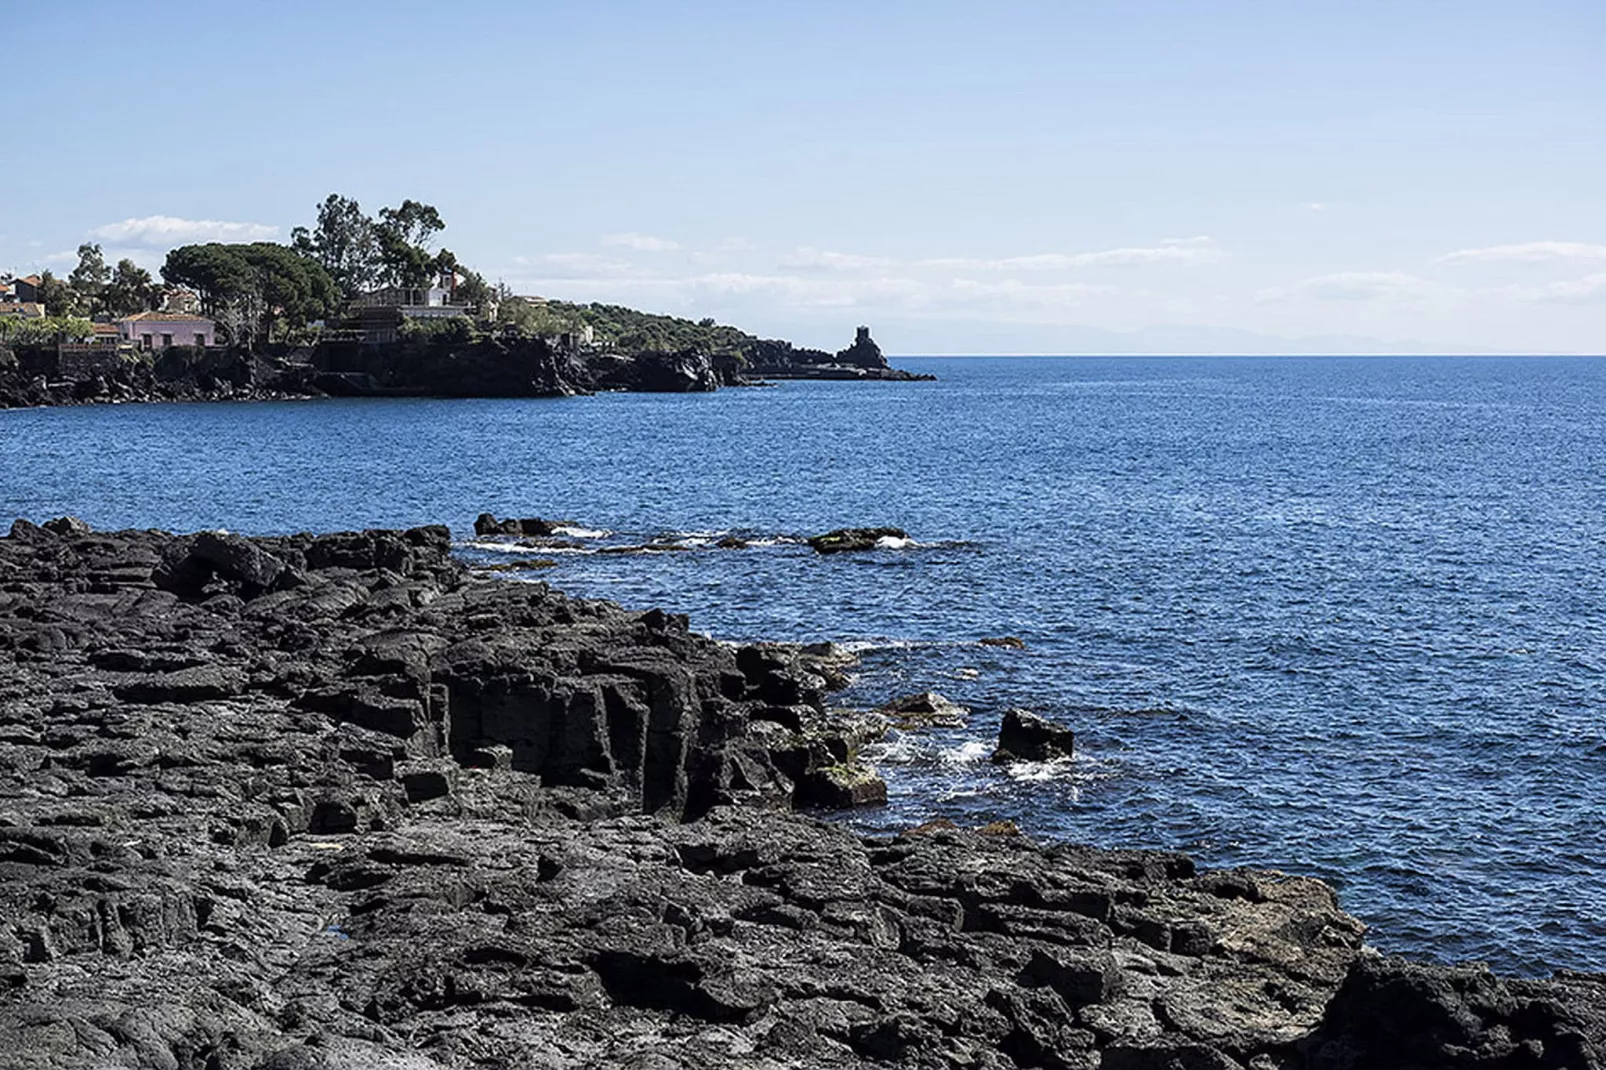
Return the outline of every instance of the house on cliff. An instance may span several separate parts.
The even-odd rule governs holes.
[[[27,302],[13,301],[0,303],[0,316],[13,316],[25,319],[41,319],[47,316],[43,305],[37,302]]]
[[[352,302],[349,310],[350,328],[356,330],[362,342],[383,344],[397,341],[402,325],[411,320],[435,320],[469,317],[469,305],[457,299],[458,278],[454,272],[442,273],[435,285],[424,288],[388,287],[362,295]]]
[[[117,320],[116,324],[122,342],[144,351],[155,351],[177,346],[211,347],[216,345],[216,322],[205,317],[186,313],[146,311]]]

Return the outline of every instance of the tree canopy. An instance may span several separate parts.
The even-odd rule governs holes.
[[[437,273],[456,268],[456,259],[447,251],[431,252],[431,241],[446,227],[436,207],[408,199],[395,208],[381,207],[377,220],[365,214],[356,200],[332,193],[319,206],[315,228],[298,227],[291,233],[294,250],[319,262],[334,280],[348,301],[380,285],[416,289],[428,286]]]
[[[149,272],[135,264],[132,260],[124,259],[117,264],[105,289],[103,299],[104,308],[113,316],[119,317],[131,315],[152,307],[156,293],[154,281]]]
[[[162,269],[163,278],[172,284],[188,286],[200,293],[204,309],[222,322],[235,342],[266,342],[278,322],[295,328],[338,311],[341,301],[340,289],[326,270],[315,260],[288,247],[274,243],[260,242],[244,244],[212,243],[179,247],[170,252]]]
[[[78,266],[70,273],[67,282],[91,312],[104,303],[104,294],[112,273],[106,266],[101,246],[93,242],[79,245],[77,252],[79,259]]]
[[[376,285],[379,269],[379,244],[374,222],[363,213],[357,201],[332,193],[318,206],[316,227],[311,231],[299,226],[292,233],[292,246],[296,251],[317,261],[337,284],[347,301]]]
[[[95,328],[91,321],[79,317],[53,316],[40,319],[26,319],[16,316],[0,316],[0,345],[13,346],[47,345],[65,341],[72,342],[83,341],[93,337]]]

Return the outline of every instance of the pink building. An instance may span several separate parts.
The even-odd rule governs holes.
[[[186,313],[146,311],[118,320],[117,325],[122,342],[143,350],[157,350],[175,346],[209,347],[216,344],[216,325],[214,321],[201,316]]]

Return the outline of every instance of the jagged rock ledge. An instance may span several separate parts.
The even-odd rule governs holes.
[[[697,349],[616,351],[580,345],[570,337],[526,337],[501,331],[468,340],[405,341],[380,345],[328,340],[315,347],[255,354],[232,348],[192,349],[178,346],[153,354],[128,355],[109,347],[33,346],[15,352],[0,346],[0,409],[96,403],[219,400],[249,401],[317,397],[566,397],[606,391],[706,394],[722,387],[755,385],[755,378],[920,381],[936,378],[892,368],[863,327],[855,344],[834,355],[777,341],[754,340],[746,353],[708,353]]]
[[[136,1067],[223,1070],[470,1066],[1159,1068],[1596,1067],[1606,1051],[1606,981],[1593,975],[1504,981],[1477,967],[1426,967],[1373,955],[1323,883],[1264,871],[1200,872],[1181,854],[1035,845],[1004,824],[982,833],[935,823],[894,838],[867,839],[788,809],[810,802],[808,783],[858,784],[853,748],[881,728],[873,715],[831,715],[823,697],[844,671],[836,651],[760,645],[735,650],[689,632],[684,618],[570,599],[543,586],[473,579],[451,556],[445,528],[260,539],[136,531],[102,535],[65,520],[0,538],[0,1047],[7,1068]]]

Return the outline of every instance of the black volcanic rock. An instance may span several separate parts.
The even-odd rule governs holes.
[[[1074,750],[1074,732],[1026,711],[1010,708],[1003,715],[997,747],[992,756],[992,761],[1001,764],[1020,761],[1045,761],[1072,757]]]
[[[809,546],[820,554],[831,554],[843,552],[855,552],[875,549],[882,538],[904,540],[909,537],[904,530],[896,527],[876,527],[871,528],[844,528],[809,537],[807,541]]]
[[[482,513],[475,519],[474,528],[476,535],[482,536],[499,535],[550,538],[558,534],[566,526],[566,522],[549,520],[538,518],[515,518],[499,519],[490,513]]]
[[[599,388],[640,392],[711,392],[717,390],[723,378],[708,354],[689,349],[676,352],[648,351],[632,355],[615,355],[592,357],[590,366]]]
[[[18,1070],[121,1067],[216,1070],[503,1067],[1277,1068],[1598,1067],[1606,1053],[1606,978],[1504,981],[1478,969],[1382,961],[1361,946],[1362,928],[1319,881],[1250,869],[1200,873],[1183,854],[1035,844],[1003,822],[990,835],[934,822],[903,835],[868,838],[785,810],[814,801],[875,801],[855,749],[885,730],[885,719],[826,707],[849,662],[836,648],[759,644],[733,649],[688,631],[685,616],[570,599],[543,586],[476,579],[451,557],[444,527],[250,539],[48,530],[19,522],[0,544],[0,1065]],[[200,586],[157,587],[158,571],[191,559],[208,567]]]
[[[890,367],[877,344],[871,339],[868,328],[860,326],[853,345],[834,354],[819,350],[795,347],[791,343],[771,340],[754,341],[744,353],[752,374],[774,379],[829,379],[852,380],[927,381],[936,379],[932,375],[911,373]]]
[[[853,344],[847,348],[836,353],[835,363],[868,369],[887,369],[888,364],[880,348],[870,336],[870,329],[866,326],[858,326]]]

